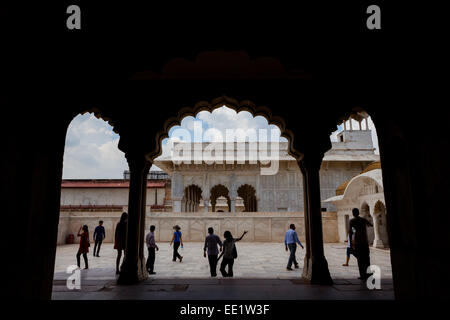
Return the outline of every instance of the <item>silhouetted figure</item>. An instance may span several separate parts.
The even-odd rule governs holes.
[[[77,236],[80,237],[80,241],[79,248],[78,252],[76,256],[77,260],[77,265],[80,269],[80,256],[83,255],[83,257],[85,265],[85,269],[88,269],[88,261],[87,254],[89,251],[89,245],[90,247],[89,238],[88,225],[83,225],[79,230]]]
[[[123,212],[121,216],[120,220],[116,227],[115,234],[115,238],[114,247],[117,251],[116,268],[116,274],[119,274],[119,270],[120,260],[122,256],[122,251],[126,249],[126,245],[127,223],[127,216],[128,216],[126,212]]]
[[[286,270],[293,271],[292,267],[291,269],[292,263],[294,263],[295,268],[299,268],[299,265],[296,259],[295,252],[296,254],[297,243],[304,249],[303,245],[302,244],[298,238],[297,232],[295,230],[296,228],[294,224],[290,224],[290,229],[286,232],[285,239],[285,249],[287,252],[289,248],[290,254]]]
[[[204,251],[204,256],[205,258],[207,253],[208,255],[208,259],[210,268],[210,272],[212,277],[216,277],[217,275],[216,271],[217,267],[218,257],[219,252],[218,249],[218,244],[220,247],[220,251],[222,251],[222,242],[218,236],[214,234],[214,231],[212,227],[209,227],[208,230],[209,235],[205,238]]]
[[[171,261],[176,261],[177,257],[182,263],[183,256],[182,256],[178,253],[178,249],[180,246],[180,244],[182,248],[183,246],[181,228],[177,225],[172,228],[175,230],[171,241],[170,244],[170,245],[174,244],[173,249],[173,260]]]
[[[146,242],[148,250],[148,256],[146,264],[146,267],[149,274],[157,274],[154,272],[155,252],[155,248],[157,252],[159,249],[155,242],[154,232],[156,228],[153,224],[150,227],[150,231],[147,235],[146,238]]]
[[[351,254],[353,254],[353,248],[351,246],[350,234],[348,231],[347,235],[348,235],[346,242],[347,242],[346,255],[346,263],[342,265],[344,266],[349,266],[349,262]],[[353,229],[353,238],[354,236],[354,231]]]
[[[371,275],[367,273],[367,269],[370,265],[370,252],[368,239],[367,232],[367,226],[372,226],[372,224],[367,220],[363,218],[359,217],[359,211],[356,207],[352,211],[354,218],[350,222],[349,235],[349,239],[351,242],[351,246],[355,255],[357,259],[360,276],[358,279],[365,280]]]
[[[223,277],[233,277],[233,269],[234,261],[237,257],[237,251],[235,246],[235,242],[240,241],[248,231],[244,231],[240,238],[233,238],[230,231],[225,231],[224,234],[223,251],[219,259],[223,256],[223,258],[220,269],[221,273]],[[228,271],[225,269],[228,265]]]
[[[95,242],[93,255],[99,257],[99,253],[102,242],[104,240],[105,236],[105,229],[103,226],[103,221],[101,220],[100,219],[99,224],[95,229],[94,231],[93,238]]]

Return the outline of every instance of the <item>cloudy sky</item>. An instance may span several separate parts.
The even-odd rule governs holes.
[[[112,127],[106,122],[97,118],[91,113],[76,116],[68,127],[64,157],[63,179],[83,179],[122,178],[124,170],[129,169],[123,152],[118,149],[119,136],[112,131]],[[224,107],[215,110],[211,113],[206,111],[201,112],[195,117],[185,117],[179,126],[172,127],[169,133],[170,138],[163,141],[163,154],[169,153],[170,140],[184,140],[189,137],[193,141],[216,141],[221,136],[226,140],[225,129],[255,129],[257,133],[259,129],[266,129],[269,134],[268,140],[273,140],[269,135],[280,137],[280,130],[275,125],[269,125],[264,117],[258,116],[254,118],[249,112],[243,112],[237,113],[231,109]],[[369,127],[372,131],[372,137],[378,152],[378,142],[373,122],[369,119]],[[194,127],[202,133],[201,139],[194,138]],[[343,128],[339,128],[330,137],[331,141],[336,141],[336,134]],[[279,141],[287,141],[282,136]],[[354,128],[358,128],[355,121]],[[152,166],[152,170],[159,169]]]

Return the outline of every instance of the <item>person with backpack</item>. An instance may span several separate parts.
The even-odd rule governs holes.
[[[237,252],[235,244],[236,242],[241,240],[248,231],[244,231],[240,238],[233,238],[233,237],[230,231],[225,231],[224,234],[223,250],[221,255],[218,260],[223,256],[223,258],[220,269],[221,273],[223,277],[233,277],[233,269],[234,261],[237,257]],[[228,265],[228,271],[225,269]]]

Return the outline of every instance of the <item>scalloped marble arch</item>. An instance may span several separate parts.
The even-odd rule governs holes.
[[[202,188],[198,185],[194,183],[192,184],[187,185],[184,189],[184,192],[185,194],[190,187],[194,187],[196,189],[200,191],[200,196],[202,193]]]
[[[82,111],[77,112],[72,114],[72,117],[69,123],[70,124],[75,117],[79,115],[83,115],[87,113],[93,114],[97,119],[101,119],[107,123],[112,127],[112,131],[120,136],[120,130],[117,121],[113,120],[114,119],[104,114],[104,112],[100,109],[96,107],[92,107],[90,108],[83,108]]]
[[[197,114],[202,111],[207,111],[211,112],[223,106],[233,109],[237,112],[248,111],[253,117],[260,116],[264,117],[267,120],[268,124],[275,125],[281,130],[281,136],[287,138],[289,147],[288,153],[296,158],[302,158],[302,153],[295,149],[293,145],[294,139],[294,135],[292,131],[286,128],[283,118],[278,116],[274,116],[269,108],[265,106],[256,106],[256,104],[249,100],[244,100],[240,102],[232,98],[225,96],[221,96],[221,97],[214,99],[210,102],[206,101],[199,101],[192,107],[185,107],[180,109],[176,117],[170,117],[164,124],[163,129],[157,132],[156,137],[156,149],[147,156],[152,160],[161,155],[162,153],[162,140],[169,137],[169,132],[172,127],[181,125],[181,122],[185,117],[190,116],[196,117]]]
[[[357,121],[361,121],[361,120],[370,116],[376,128],[375,122],[372,117],[364,108],[360,107],[355,107],[350,109],[350,111],[344,112],[343,111],[342,115],[337,118],[336,125],[340,125],[345,121],[351,118]],[[334,130],[330,132],[330,134],[335,131],[336,130]]]
[[[303,158],[303,154],[294,148],[294,134],[291,130],[287,128],[284,119],[279,116],[273,115],[271,109],[265,106],[258,106],[253,102],[249,100],[244,100],[240,102],[233,98],[224,95],[214,99],[210,102],[206,101],[199,101],[192,107],[184,107],[179,110],[177,116],[168,118],[163,125],[163,129],[158,131],[155,138],[156,142],[154,150],[147,153],[146,158],[152,162],[156,158],[162,154],[162,140],[169,137],[169,132],[172,127],[181,125],[181,121],[187,116],[191,116],[195,117],[200,111],[207,111],[211,112],[223,106],[233,109],[237,112],[248,111],[253,117],[260,116],[264,117],[269,124],[278,126],[281,132],[281,136],[287,138],[288,142],[288,153],[295,158],[299,160]],[[79,114],[93,113],[96,118],[101,119],[108,123],[112,128],[113,132],[121,136],[120,121],[116,121],[110,116],[104,113],[101,108],[95,107],[83,108],[79,112],[75,113],[69,123]],[[336,119],[335,124],[340,125],[344,121],[351,117],[356,120],[369,116],[368,112],[362,107],[354,107],[347,111],[342,113]],[[329,133],[330,135],[337,129],[330,126]],[[375,120],[371,117],[376,128]]]
[[[245,183],[241,184],[237,189],[238,194],[240,193],[239,190],[244,190],[246,188],[252,190],[252,191],[256,196],[256,191],[255,186],[254,188],[251,184]]]

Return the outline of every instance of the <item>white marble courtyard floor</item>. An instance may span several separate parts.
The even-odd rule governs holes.
[[[234,279],[223,279],[219,271],[217,278],[211,279],[207,259],[203,257],[203,244],[198,242],[184,243],[184,248],[179,250],[184,262],[172,262],[172,250],[168,243],[159,243],[160,250],[156,253],[155,272],[148,280],[138,286],[122,287],[115,284],[115,264],[116,252],[111,244],[103,244],[99,257],[92,257],[93,247],[91,246],[89,256],[89,270],[81,270],[83,289],[72,291],[65,288],[68,275],[65,271],[68,266],[76,264],[75,254],[79,245],[68,245],[58,246],[56,258],[53,294],[53,299],[171,299],[175,295],[180,299],[221,299],[224,295],[222,284],[227,284],[227,298],[235,293],[234,299],[393,299],[390,255],[389,250],[371,249],[371,264],[381,267],[382,290],[370,291],[357,279],[358,275],[356,260],[352,255],[349,268],[341,265],[345,262],[345,244],[325,244],[325,252],[331,275],[335,283],[332,287],[306,285],[301,279],[304,251],[298,248],[296,256],[301,268],[287,271],[286,266],[289,254],[284,250],[284,245],[277,243],[251,243],[241,242],[237,244],[238,257],[235,261],[234,272]],[[210,289],[205,297],[205,285]],[[84,267],[83,258],[80,266]],[[230,287],[236,289],[230,291]]]

